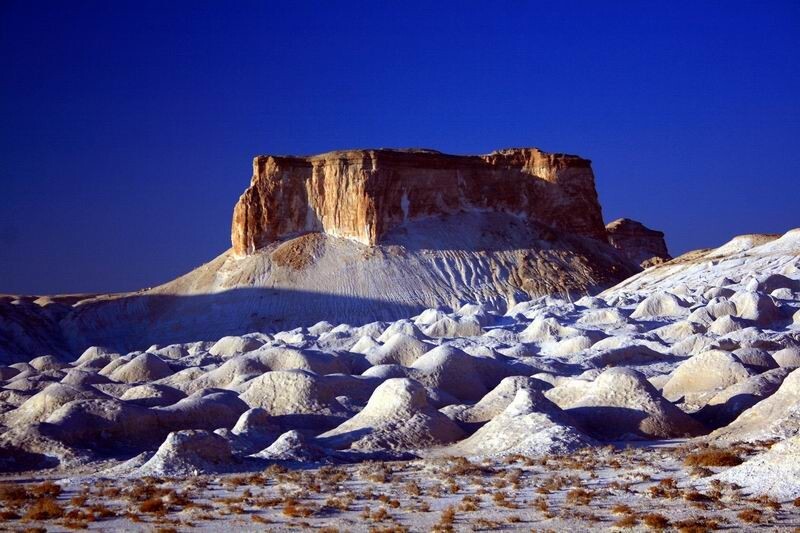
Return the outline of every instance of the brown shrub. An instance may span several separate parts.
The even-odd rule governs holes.
[[[612,514],[632,514],[633,512],[632,508],[626,504],[615,504],[611,509]]]
[[[282,511],[284,515],[289,517],[296,518],[300,517],[305,518],[310,516],[314,514],[314,510],[307,506],[300,505],[292,498],[287,498],[285,501],[284,506]]]
[[[116,516],[116,514],[114,511],[102,504],[94,504],[89,506],[89,510],[95,517],[95,519],[99,519],[110,518]]]
[[[594,497],[594,495],[592,492],[582,488],[576,488],[569,491],[566,496],[566,503],[573,505],[589,505]]]
[[[740,456],[731,451],[725,450],[718,448],[711,447],[689,454],[684,461],[684,465],[695,467],[709,467],[732,466],[737,466],[743,462]]]
[[[507,495],[503,492],[496,492],[493,496],[493,501],[497,506],[516,510],[517,506],[514,502],[507,499]]]
[[[7,505],[11,505],[14,506],[23,503],[31,498],[31,494],[29,493],[24,485],[9,483],[0,485],[0,500]]]
[[[370,515],[371,520],[376,522],[380,522],[386,520],[390,517],[389,513],[385,507],[381,507],[378,511],[376,511]]]
[[[459,506],[459,510],[466,512],[473,512],[479,510],[480,497],[472,495],[467,495],[462,498],[461,504],[460,502]]]
[[[454,476],[467,476],[487,474],[492,472],[492,469],[474,464],[464,457],[450,457],[446,459],[447,463],[447,468],[444,473]]]
[[[694,490],[687,492],[683,495],[684,500],[692,502],[708,502],[713,500],[707,495]]]
[[[24,519],[29,520],[44,520],[57,518],[61,518],[64,514],[64,509],[54,498],[48,497],[44,497],[34,502],[28,509],[24,516]]]
[[[55,498],[61,494],[62,490],[61,486],[57,484],[50,480],[46,480],[40,484],[32,486],[30,489],[30,491],[34,496],[39,497],[49,496]]]
[[[670,522],[665,516],[658,513],[649,513],[642,517],[643,522],[649,527],[653,529],[659,529],[657,530],[666,529],[670,524]]]
[[[410,481],[405,484],[404,488],[406,493],[411,496],[417,497],[421,495],[421,489],[419,485],[414,481]]]
[[[480,517],[473,521],[471,525],[473,531],[493,530],[503,529],[503,523]]]
[[[764,506],[773,510],[773,511],[777,511],[781,509],[781,504],[776,500],[766,495],[763,495],[754,499],[754,501]]]
[[[139,511],[145,513],[158,514],[162,514],[166,512],[166,509],[163,500],[159,497],[152,497],[140,503],[139,507]]]
[[[614,523],[614,527],[621,528],[631,528],[635,527],[638,523],[638,519],[633,515],[627,515],[622,517]]]
[[[719,524],[715,519],[702,516],[697,516],[674,523],[674,527],[681,533],[706,533],[715,530],[719,528]]]
[[[738,518],[743,521],[747,523],[760,523],[763,518],[763,512],[759,509],[754,508],[750,508],[742,511],[737,514]]]
[[[456,510],[453,506],[449,506],[441,513],[439,524],[453,524],[455,519],[456,514]]]

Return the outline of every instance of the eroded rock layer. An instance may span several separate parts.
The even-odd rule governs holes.
[[[664,238],[663,232],[648,228],[640,222],[626,218],[620,218],[606,225],[609,242],[626,256],[629,260],[646,268],[647,267],[662,263],[671,259]]]
[[[310,232],[322,232],[371,245],[377,244],[394,228],[411,220],[472,210],[486,210],[510,213],[566,232],[607,240],[590,162],[577,156],[545,153],[535,148],[501,150],[484,156],[454,156],[430,150],[366,150],[340,151],[309,157],[260,156],[254,159],[251,184],[235,206],[231,233],[234,254],[249,254],[277,240]]]

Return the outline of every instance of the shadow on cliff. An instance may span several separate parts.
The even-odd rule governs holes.
[[[84,302],[78,306],[60,322],[61,332],[72,356],[77,356],[89,346],[101,346],[124,353],[135,350],[144,350],[155,343],[161,345],[199,341],[215,341],[227,335],[239,335],[255,332],[277,332],[303,326],[307,327],[325,320],[334,325],[349,324],[356,326],[375,321],[389,321],[410,317],[424,310],[427,306],[368,298],[319,293],[307,291],[265,288],[237,288],[217,293],[186,295],[144,294]]]

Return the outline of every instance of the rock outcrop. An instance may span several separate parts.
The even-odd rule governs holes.
[[[231,235],[234,254],[249,254],[272,242],[310,232],[321,232],[371,245],[377,244],[392,229],[410,220],[469,210],[492,210],[515,214],[560,230],[605,240],[606,234],[598,201],[590,161],[566,154],[547,154],[533,147],[498,151],[484,156],[454,156],[430,150],[366,150],[338,151],[310,157],[259,156],[254,159],[251,185],[240,198],[234,210]]]
[[[608,223],[606,227],[609,242],[629,259],[644,268],[658,264],[672,259],[668,252],[663,232],[648,228],[640,222],[626,218],[621,218]]]

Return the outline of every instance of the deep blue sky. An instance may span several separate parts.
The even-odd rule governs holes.
[[[167,281],[227,249],[232,206],[249,181],[252,156],[267,153],[313,153],[352,147],[429,147],[452,153],[483,153],[503,147],[532,145],[592,158],[606,221],[625,215],[666,232],[673,253],[722,243],[732,235],[749,232],[781,232],[800,225],[800,2],[418,2],[67,2],[1,1],[0,14],[0,292],[35,293],[130,290]]]

